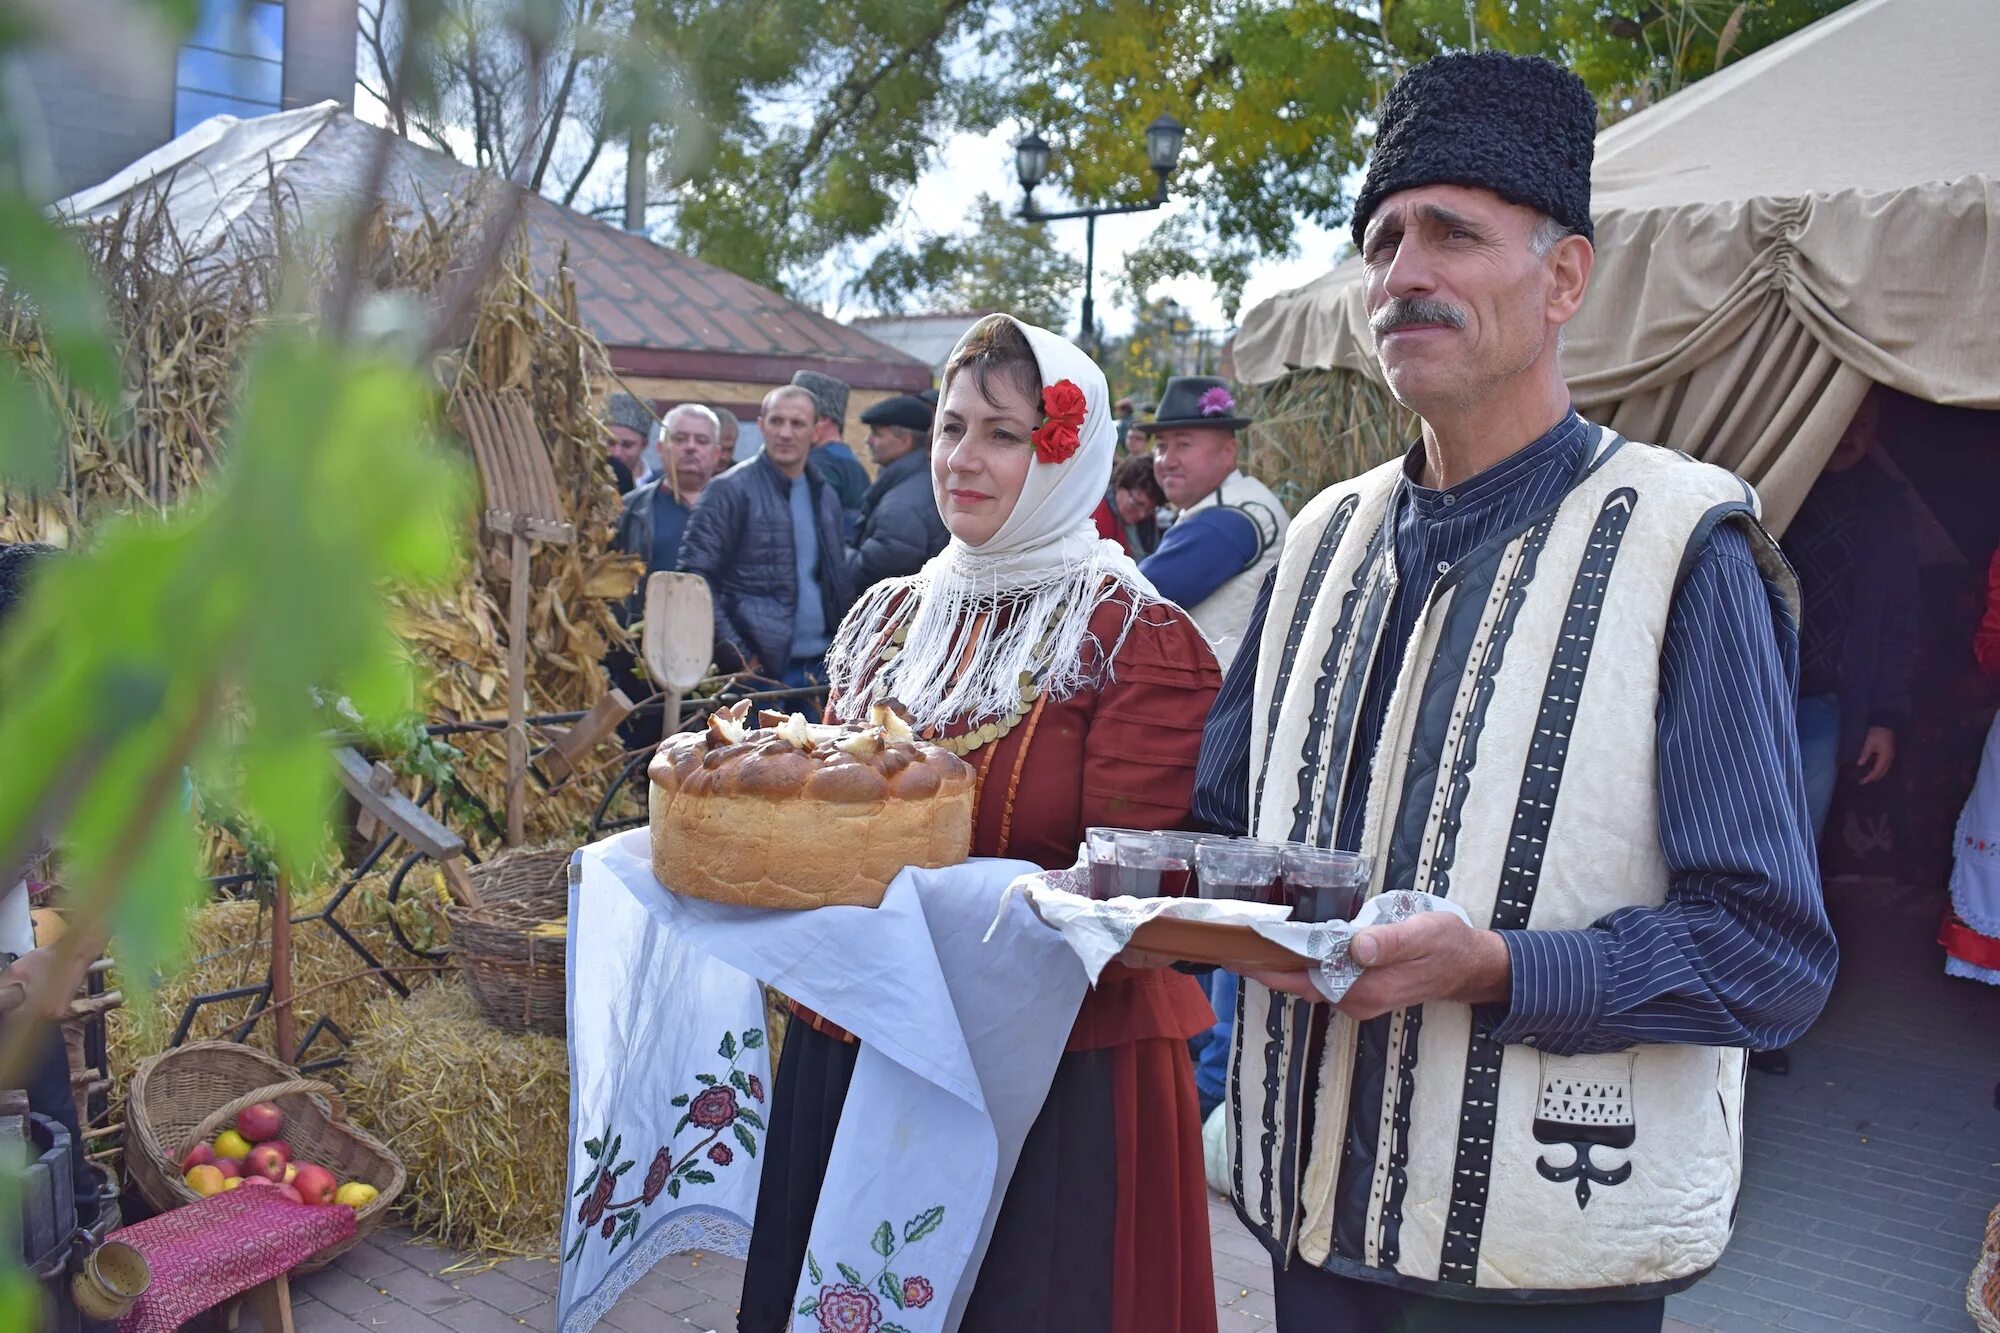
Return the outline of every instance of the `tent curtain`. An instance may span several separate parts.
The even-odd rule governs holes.
[[[1576,401],[1586,414],[1634,438],[1667,444],[1736,471],[1757,486],[1774,531],[1789,522],[1872,382],[1944,405],[2000,409],[2000,201],[1991,178],[1971,176],[1882,194],[1846,193],[1781,200],[1763,199],[1602,214],[1597,220],[1597,259],[1586,304],[1570,327],[1565,366]],[[1359,264],[1351,263],[1252,312],[1232,351],[1238,375],[1259,384],[1299,367],[1336,368],[1381,379],[1366,321]]]

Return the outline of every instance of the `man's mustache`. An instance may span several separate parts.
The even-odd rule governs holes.
[[[1378,337],[1405,327],[1435,325],[1442,325],[1455,329],[1464,329],[1468,318],[1461,309],[1448,303],[1421,298],[1393,298],[1372,316],[1370,322],[1373,333]]]

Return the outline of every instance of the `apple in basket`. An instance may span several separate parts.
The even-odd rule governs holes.
[[[223,1192],[226,1179],[214,1165],[204,1164],[190,1169],[183,1179],[188,1188],[199,1196],[208,1197]]]
[[[216,1160],[213,1148],[209,1143],[201,1143],[188,1150],[181,1163],[184,1173],[191,1170],[196,1166],[213,1164]]]
[[[233,1179],[241,1177],[244,1173],[243,1164],[229,1159],[221,1159],[212,1164],[227,1179]]]
[[[284,1117],[280,1108],[272,1102],[261,1102],[245,1108],[236,1117],[236,1130],[253,1145],[275,1139],[282,1132]]]
[[[332,1172],[320,1166],[308,1164],[300,1166],[293,1185],[300,1197],[309,1204],[324,1205],[334,1202],[339,1182]]]
[[[290,1150],[286,1144],[278,1139],[261,1143],[254,1147],[244,1163],[244,1174],[267,1178],[275,1182],[284,1182],[286,1168],[289,1164]]]
[[[276,1186],[281,1197],[288,1199],[293,1202],[304,1204],[304,1200],[297,1190],[291,1185]]]

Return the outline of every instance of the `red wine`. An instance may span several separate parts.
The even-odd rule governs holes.
[[[1363,885],[1347,883],[1315,883],[1285,878],[1276,886],[1280,899],[1293,907],[1290,920],[1308,923],[1351,920],[1359,908]]]

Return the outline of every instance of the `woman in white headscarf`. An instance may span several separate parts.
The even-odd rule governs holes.
[[[1159,599],[1120,545],[1102,540],[1090,518],[1109,481],[1116,439],[1102,371],[1060,336],[995,315],[969,331],[947,362],[932,451],[933,487],[952,542],[916,575],[878,585],[846,616],[828,658],[833,716],[860,718],[875,701],[895,700],[922,734],[961,753],[979,772],[972,852],[1068,867],[1088,825],[1173,829],[1187,821],[1202,725],[1221,678],[1211,650],[1184,611]],[[1053,1086],[1013,1175],[961,1327],[967,1333],[1206,1333],[1216,1327],[1199,1117],[1186,1043],[1214,1021],[1199,983],[1175,971],[1112,967],[1084,1001]],[[739,1325],[742,1333],[788,1330],[814,1209],[858,1047],[827,1020],[797,1007],[779,1069]]]

